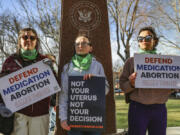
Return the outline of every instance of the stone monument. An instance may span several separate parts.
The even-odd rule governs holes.
[[[60,45],[60,53],[59,78],[62,71],[63,66],[70,61],[72,56],[73,56],[74,50],[74,41],[76,37],[80,34],[85,34],[89,37],[92,42],[93,49],[93,53],[103,65],[107,79],[110,85],[110,91],[108,95],[106,97],[106,117],[105,130],[104,134],[116,133],[115,114],[115,106],[113,86],[113,80],[111,52],[110,42],[109,27],[108,16],[107,5],[107,1],[105,0],[62,0],[62,12],[61,21],[62,19],[60,30],[61,28]],[[58,117],[58,111],[57,114],[57,134],[60,135],[65,135],[66,133],[60,126],[59,120]]]

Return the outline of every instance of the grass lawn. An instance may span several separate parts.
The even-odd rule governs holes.
[[[128,104],[125,103],[124,96],[122,95],[118,96],[120,95],[115,95],[116,109],[116,122],[117,128],[127,128],[128,122],[128,117],[127,119],[128,111]],[[180,126],[180,99],[176,99],[170,98],[169,99],[166,105],[167,105],[168,113],[168,127],[171,127]]]

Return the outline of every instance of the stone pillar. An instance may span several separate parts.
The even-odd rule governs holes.
[[[74,53],[74,41],[76,37],[80,34],[84,33],[89,36],[92,43],[93,49],[93,53],[91,53],[97,57],[97,58],[103,65],[107,79],[110,85],[110,91],[108,95],[106,97],[106,121],[105,125],[106,129],[105,134],[114,133],[116,132],[115,115],[115,106],[113,86],[112,60],[111,53],[110,41],[109,28],[107,5],[106,0],[62,0],[62,14],[61,18],[62,20],[61,24],[60,51],[59,78],[62,71],[63,65],[69,62]],[[61,129],[60,124],[58,119],[57,121],[58,135],[62,135],[66,133]],[[58,113],[57,111],[57,115],[58,117]]]

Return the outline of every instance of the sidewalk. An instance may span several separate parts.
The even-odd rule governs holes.
[[[180,127],[168,127],[167,130],[167,135],[180,135]]]
[[[168,126],[166,135],[180,135],[180,127],[169,127]],[[124,131],[124,129],[118,129],[117,132],[120,133]],[[117,133],[116,135],[118,135]],[[147,135],[148,135],[148,134],[147,133]]]
[[[165,135],[180,135],[180,127],[168,127],[167,130],[167,134]],[[113,135],[122,135],[119,133],[121,133],[125,130],[123,129],[118,129],[116,134]],[[4,135],[2,134],[0,133],[0,135]],[[147,133],[147,135],[148,135],[148,134]]]

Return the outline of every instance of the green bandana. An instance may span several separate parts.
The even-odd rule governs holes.
[[[30,50],[24,50],[22,47],[20,51],[21,56],[25,59],[32,60],[36,59],[37,55],[38,54],[36,49]]]
[[[140,54],[157,54],[156,49],[152,50],[144,50],[140,48],[139,51]]]
[[[78,68],[84,70],[88,70],[91,64],[92,60],[92,56],[93,55],[89,54],[84,57],[83,57],[79,55],[75,54],[72,58],[73,65]]]

